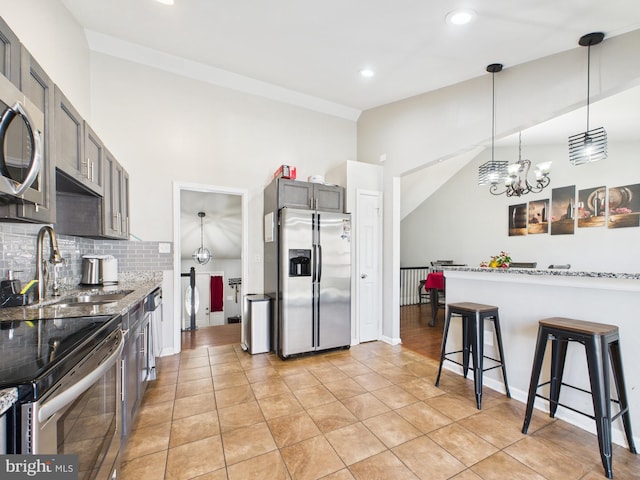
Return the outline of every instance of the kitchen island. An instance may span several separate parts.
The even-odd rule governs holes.
[[[626,384],[635,441],[639,441],[640,423],[640,363],[636,361],[640,330],[640,274],[538,269],[454,267],[445,269],[447,303],[468,301],[498,306],[499,310],[507,373],[512,397],[526,403],[539,321],[551,317],[564,317],[619,326],[620,340]],[[564,382],[590,391],[584,347],[572,341],[568,349]],[[561,393],[560,401],[585,412],[592,413],[591,396],[565,387]],[[559,406],[557,417],[595,433],[595,423],[588,418]],[[499,371],[493,370],[485,373],[484,384],[496,390],[504,391]],[[621,420],[613,421],[613,442],[626,446]],[[485,335],[485,354],[495,358],[492,326]],[[449,345],[460,344],[459,322],[452,322],[452,331],[449,336]],[[540,383],[549,379],[549,353],[547,353]],[[535,406],[548,412],[548,403],[538,398]],[[615,404],[611,412],[618,413]],[[445,366],[452,368],[448,361]]]

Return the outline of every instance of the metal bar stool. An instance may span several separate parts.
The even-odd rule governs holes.
[[[504,356],[498,312],[498,307],[468,302],[451,303],[446,306],[447,312],[445,320],[438,373],[435,386],[439,386],[440,378],[444,361],[448,360],[463,367],[463,374],[466,379],[469,368],[469,357],[471,356],[473,364],[475,393],[477,408],[481,409],[483,379],[483,372],[501,367],[507,397],[511,397],[508,386],[506,370],[504,362]],[[451,317],[454,314],[462,317],[462,350],[446,352],[446,345]],[[495,359],[484,355],[484,320],[492,320],[494,324],[499,355],[501,359]],[[447,356],[459,353],[463,353],[463,363],[453,360]],[[487,368],[483,368],[483,361],[486,357],[497,364]]]
[[[607,478],[613,478],[612,465],[611,422],[621,415],[630,452],[636,454],[631,427],[631,423],[624,379],[619,339],[618,326],[608,325],[565,318],[555,317],[539,321],[537,342],[533,364],[525,417],[522,433],[526,434],[531,420],[535,398],[539,397],[549,401],[550,417],[554,418],[558,405],[595,420],[601,459]],[[585,346],[590,381],[591,392],[562,382],[568,341],[579,342]],[[593,403],[594,416],[558,402],[562,385],[591,394]],[[547,343],[550,338],[552,342],[552,352],[550,381],[538,384]],[[610,393],[609,360],[611,362],[618,399],[612,399]],[[549,398],[537,393],[538,387],[550,385]],[[612,417],[611,402],[617,403],[621,410]]]

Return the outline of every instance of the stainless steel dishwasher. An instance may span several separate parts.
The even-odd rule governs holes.
[[[162,289],[159,287],[154,290],[145,298],[144,305],[144,310],[148,323],[148,334],[146,339],[147,343],[147,368],[148,380],[156,380],[155,357],[161,353],[162,345]]]

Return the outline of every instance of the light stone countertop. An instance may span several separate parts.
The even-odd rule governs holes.
[[[127,312],[131,306],[143,299],[156,288],[162,285],[162,272],[125,272],[119,274],[119,283],[115,285],[96,287],[86,287],[80,286],[64,291],[59,297],[47,297],[41,302],[23,307],[10,307],[0,309],[0,321],[23,320],[34,320],[38,319],[121,314]],[[64,303],[61,299],[86,294],[117,293],[126,290],[132,291],[123,298],[114,302],[97,305],[85,305],[79,304],[71,306],[58,306],[55,302]]]
[[[16,387],[11,387],[13,388],[8,388],[0,390],[0,415],[4,414],[18,399],[18,391]]]
[[[447,271],[462,272],[477,272],[503,274],[514,274],[534,276],[576,277],[587,278],[636,280],[640,280],[640,273],[619,273],[609,272],[587,271],[582,271],[567,269],[549,269],[527,268],[500,268],[478,267],[449,267],[442,265],[445,276]]]

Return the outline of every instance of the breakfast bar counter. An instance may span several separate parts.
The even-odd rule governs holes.
[[[537,335],[539,320],[551,317],[566,317],[587,321],[615,325],[619,327],[621,349],[635,441],[639,443],[640,423],[640,364],[637,360],[637,350],[640,346],[640,274],[579,271],[570,270],[467,267],[445,268],[447,303],[460,302],[474,302],[498,306],[505,352],[505,360],[511,393],[514,399],[526,402]],[[564,382],[588,390],[590,389],[585,352],[583,346],[570,344],[568,350]],[[592,413],[593,409],[589,394],[566,388],[561,391],[561,401],[579,410]],[[595,426],[592,420],[560,407],[556,416],[595,433]],[[502,379],[496,369],[485,374],[485,385],[503,392]],[[626,446],[621,421],[616,419],[613,424],[613,442]],[[487,355],[493,356],[493,331],[485,333],[485,350]],[[549,357],[543,365],[543,379],[549,379]],[[548,411],[548,402],[538,399],[535,407]],[[449,342],[459,341],[461,335],[450,331]],[[611,411],[618,413],[615,404]]]

